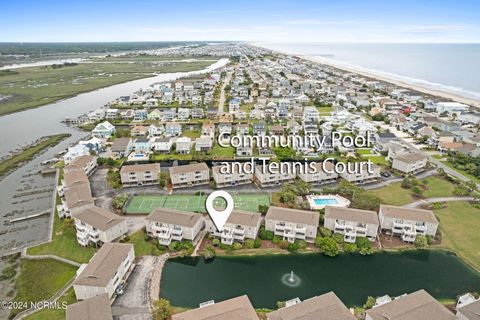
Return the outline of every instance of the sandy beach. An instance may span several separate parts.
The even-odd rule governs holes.
[[[329,59],[305,55],[297,54],[293,52],[289,52],[282,50],[272,49],[256,43],[251,43],[251,45],[270,50],[282,54],[298,57],[312,62],[330,66],[335,68],[341,70],[361,75],[368,78],[375,79],[393,84],[403,88],[417,91],[426,94],[466,104],[477,107],[480,107],[480,100],[467,97],[451,92],[441,90],[437,90],[419,85],[410,83],[380,74],[372,72],[368,72],[362,69],[351,66],[346,66]]]

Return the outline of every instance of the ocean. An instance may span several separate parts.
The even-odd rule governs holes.
[[[360,70],[396,79],[410,84],[419,85],[428,88],[456,94],[467,98],[480,99],[480,43],[470,44],[418,44],[340,43],[258,43],[260,46],[301,56],[305,55],[330,60],[341,66],[351,67]]]

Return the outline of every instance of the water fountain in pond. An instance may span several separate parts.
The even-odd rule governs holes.
[[[292,272],[283,275],[281,279],[282,283],[287,286],[292,287],[297,287],[301,284],[301,280],[299,276],[295,275],[293,271],[290,271]]]

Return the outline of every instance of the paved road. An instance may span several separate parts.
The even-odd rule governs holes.
[[[472,197],[437,197],[439,198],[435,198],[421,199],[419,200],[406,205],[404,205],[404,207],[409,208],[415,208],[420,206],[424,204],[429,204],[439,202],[446,202],[467,201],[472,201],[476,198]]]
[[[112,307],[112,312],[115,319],[122,320],[150,320],[151,318],[149,307],[149,300],[148,296],[149,288],[149,282],[154,265],[155,257],[151,256],[145,256],[140,259],[128,280],[123,294],[117,297]]]
[[[218,106],[218,114],[224,114],[225,96],[225,87],[230,83],[232,74],[233,73],[229,72],[227,73],[220,91],[219,103]]]

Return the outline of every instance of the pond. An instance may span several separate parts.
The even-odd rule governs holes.
[[[377,253],[371,256],[351,255],[342,255],[330,258],[317,254],[298,254],[245,257],[217,257],[211,261],[206,261],[202,258],[181,258],[169,260],[164,267],[161,285],[161,296],[167,298],[174,306],[197,307],[199,303],[210,300],[220,301],[240,295],[247,294],[255,308],[276,308],[276,301],[283,301],[298,297],[304,299],[331,291],[334,291],[347,306],[362,306],[368,296],[381,296],[386,294],[395,296],[415,291],[422,288],[438,299],[450,299],[466,292],[480,290],[480,275],[452,254],[444,251],[410,251],[401,253]]]

